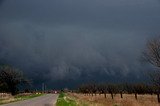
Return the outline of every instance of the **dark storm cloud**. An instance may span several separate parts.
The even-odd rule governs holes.
[[[137,76],[146,68],[139,63],[139,58],[144,47],[147,38],[159,34],[160,22],[160,5],[158,0],[80,0],[82,1],[76,0],[5,0],[0,7],[0,60],[6,63],[12,64],[22,69],[33,78],[42,80],[42,81],[50,79],[52,81],[68,79],[74,79],[93,78],[96,76],[97,80],[103,75],[111,75],[116,76],[117,74],[125,77],[131,73],[133,73]]]
[[[4,1],[5,0],[0,0],[0,6]]]

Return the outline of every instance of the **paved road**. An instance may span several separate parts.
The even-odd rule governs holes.
[[[58,96],[57,94],[49,94],[42,96],[27,100],[16,102],[8,104],[2,105],[0,105],[1,106],[55,106],[56,101]]]

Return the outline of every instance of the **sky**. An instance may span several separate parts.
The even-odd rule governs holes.
[[[113,82],[142,81],[146,78],[144,74],[150,69],[148,64],[142,64],[140,61],[141,56],[146,44],[147,39],[149,39],[160,34],[160,0],[0,0],[0,63],[13,65],[15,67],[23,71],[26,76],[33,80],[33,85],[40,87],[41,83],[45,83],[50,88],[55,88],[72,87],[82,83],[94,81],[97,82]]]

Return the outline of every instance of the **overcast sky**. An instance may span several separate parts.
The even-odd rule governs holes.
[[[131,74],[135,76],[135,80],[140,80],[140,73],[144,72],[144,70],[147,70],[147,66],[138,62],[145,47],[146,40],[154,36],[158,36],[160,33],[160,0],[0,0],[0,59],[1,63],[10,64],[24,71],[24,73],[31,77],[34,82],[41,82],[56,83],[61,82],[61,86],[67,86],[65,80],[76,82],[84,82],[85,80],[98,81],[116,80],[121,77],[122,79],[129,78]],[[111,78],[106,76],[115,76]]]

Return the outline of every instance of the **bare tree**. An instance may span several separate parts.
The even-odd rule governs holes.
[[[112,99],[114,99],[114,95],[116,95],[118,91],[118,89],[116,85],[114,84],[107,84],[107,90],[109,94],[110,92]]]
[[[124,89],[124,85],[123,84],[119,84],[117,85],[118,91],[120,94],[121,98],[123,98]]]
[[[99,94],[104,94],[105,99],[107,95],[106,96],[107,92],[107,84],[103,83],[104,84],[99,84],[98,86],[98,90]]]
[[[1,83],[5,84],[7,87],[7,89],[6,90],[10,92],[11,92],[12,95],[15,95],[16,94],[18,90],[18,86],[22,84],[29,84],[29,81],[26,79],[24,77],[22,72],[9,66],[5,65],[4,65],[0,67],[0,79]]]
[[[160,68],[159,70],[160,66],[160,37],[155,37],[157,38],[154,38],[148,41],[147,43],[147,47],[145,51],[143,52],[143,56],[144,58],[143,59],[151,64],[156,67],[156,71],[152,72],[154,73],[150,75],[151,78],[154,85],[156,86],[157,90],[157,98],[159,103],[160,103],[160,99],[159,95],[160,91]]]

